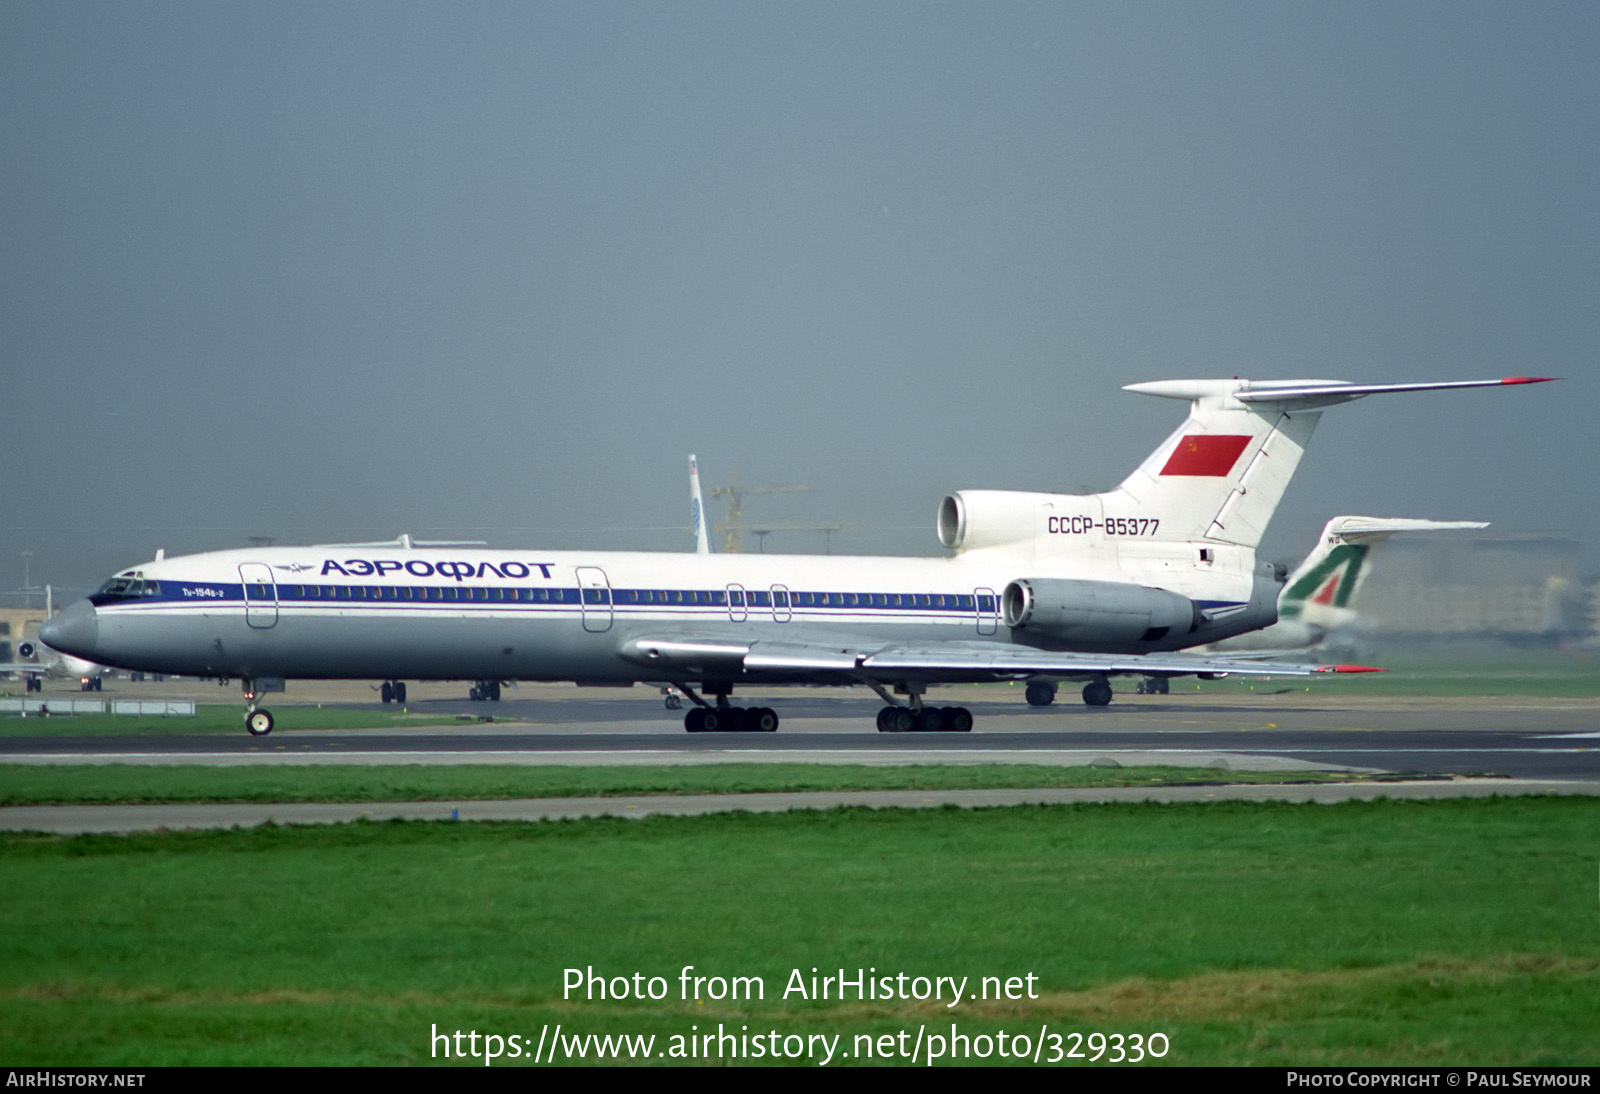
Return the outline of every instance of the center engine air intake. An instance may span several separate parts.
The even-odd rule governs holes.
[[[1163,641],[1188,635],[1203,623],[1200,607],[1189,598],[1166,590],[1109,582],[1069,579],[1017,579],[1008,584],[1002,594],[1003,619],[1008,627],[1025,632],[1017,638],[1038,645],[1070,644],[1075,649],[1120,652],[1182,643]]]
[[[945,547],[959,551],[1031,543],[1051,503],[1062,500],[1062,495],[1015,491],[974,490],[960,492],[945,497],[940,504],[936,526],[940,542]]]

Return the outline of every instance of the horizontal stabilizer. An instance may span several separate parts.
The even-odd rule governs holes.
[[[1390,518],[1378,518],[1359,516],[1341,516],[1333,518],[1324,529],[1324,538],[1336,537],[1343,540],[1348,540],[1369,537],[1385,537],[1396,533],[1426,531],[1479,530],[1489,527],[1488,522],[1459,521],[1437,521],[1422,519]]]
[[[1139,524],[1135,534],[1156,540],[1257,547],[1299,463],[1322,412],[1329,407],[1374,394],[1505,386],[1545,382],[1550,377],[1510,377],[1496,380],[1389,383],[1355,383],[1324,379],[1252,380],[1240,378],[1151,381],[1125,386],[1126,391],[1191,402],[1189,418],[1113,492],[1094,496],[1107,520],[1148,517],[1156,523],[1147,534]],[[1088,519],[1098,519],[1091,507]]]
[[[1548,382],[1557,378],[1551,377],[1509,377],[1493,380],[1372,384],[1356,384],[1334,381],[1288,381],[1251,383],[1233,395],[1238,401],[1251,404],[1291,402],[1305,400],[1328,400],[1343,401],[1372,394],[1487,387]]]

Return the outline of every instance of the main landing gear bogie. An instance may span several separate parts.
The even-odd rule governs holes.
[[[384,681],[379,689],[381,702],[385,704],[393,702],[405,704],[407,697],[406,684],[402,681]]]
[[[923,707],[919,710],[901,706],[886,706],[879,711],[877,718],[878,732],[970,732],[973,725],[973,718],[969,710],[963,707]]]
[[[779,715],[772,708],[704,707],[697,706],[689,711],[684,718],[686,732],[776,732],[779,722]]]

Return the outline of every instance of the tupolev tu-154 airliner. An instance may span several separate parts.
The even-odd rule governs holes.
[[[1133,384],[1125,390],[1190,402],[1189,417],[1116,490],[1087,495],[985,490],[951,493],[938,506],[937,534],[949,557],[867,557],[481,549],[412,542],[251,548],[158,559],[123,571],[45,624],[39,636],[54,649],[123,669],[242,680],[251,734],[268,734],[274,723],[258,696],[289,678],[468,679],[497,692],[500,681],[668,682],[693,702],[684,724],[689,731],[774,730],[779,719],[771,708],[732,706],[736,685],[860,684],[885,700],[876,722],[882,731],[971,729],[969,710],[923,703],[930,684],[1049,678],[1083,680],[1087,705],[1109,704],[1113,675],[1299,675],[1366,668],[1230,658],[1186,650],[1268,626],[1276,620],[1281,571],[1256,559],[1256,548],[1324,409],[1366,395],[1542,382],[1543,376],[1499,380],[1378,384],[1325,381],[1176,380]]]

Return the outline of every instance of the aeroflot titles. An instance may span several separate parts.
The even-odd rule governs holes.
[[[475,565],[469,561],[447,561],[436,563],[418,559],[409,560],[404,563],[392,560],[346,559],[343,563],[327,558],[320,572],[324,576],[335,573],[346,576],[382,576],[403,570],[415,577],[441,576],[453,578],[459,582],[471,578],[482,578],[490,574],[501,578],[525,579],[530,577],[533,569],[537,569],[546,580],[552,578],[550,563],[536,563],[528,564],[514,560],[497,563],[481,562]]]

